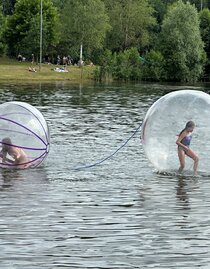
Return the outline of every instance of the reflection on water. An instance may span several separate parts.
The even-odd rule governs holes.
[[[54,85],[1,85],[0,95],[2,102],[14,100],[28,102],[40,109],[49,124],[51,132],[51,150],[44,166],[33,170],[0,171],[0,208],[1,212],[0,225],[0,267],[5,269],[60,268],[165,268],[208,268],[210,247],[209,209],[210,205],[210,177],[195,178],[179,176],[156,174],[146,159],[141,146],[138,133],[120,152],[100,166],[76,172],[74,168],[79,165],[89,164],[109,155],[125,141],[141,123],[149,106],[162,95],[172,90],[179,90],[182,86],[138,85],[114,85],[78,86],[59,83]]]
[[[179,176],[178,180],[177,193],[177,197],[181,202],[181,204],[186,205],[186,208],[188,208],[189,204],[189,200],[186,188],[186,184],[185,179],[181,176]],[[184,207],[185,209],[185,206]]]

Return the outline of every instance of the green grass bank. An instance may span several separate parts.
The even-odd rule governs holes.
[[[79,83],[82,81],[87,82],[93,80],[93,75],[95,67],[93,66],[85,66],[81,68],[77,66],[67,66],[66,69],[69,72],[57,72],[53,70],[56,68],[60,68],[64,67],[51,64],[42,64],[39,71],[39,65],[33,64],[33,65],[29,62],[19,62],[16,60],[6,58],[2,57],[4,58],[0,58],[0,82],[4,82],[7,81],[12,82],[16,81],[33,83],[31,82],[44,82],[61,81],[65,80],[70,82]],[[36,72],[29,71],[29,68],[35,68]]]

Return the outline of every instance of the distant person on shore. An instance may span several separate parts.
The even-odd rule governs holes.
[[[68,71],[66,67],[66,66],[62,67],[57,67],[53,69],[50,69],[57,72],[63,72],[67,73]]]
[[[18,61],[21,62],[23,61],[23,56],[19,53],[17,57]]]
[[[63,65],[66,66],[67,64],[67,57],[65,55],[63,58]]]
[[[189,147],[192,137],[192,133],[195,127],[195,123],[192,121],[188,121],[186,124],[185,128],[181,131],[176,142],[176,143],[178,146],[178,155],[180,163],[180,166],[178,171],[180,174],[183,170],[185,166],[185,155],[186,155],[192,159],[194,160],[194,166],[193,168],[195,177],[197,175],[197,171],[199,159],[196,153]]]
[[[57,57],[57,65],[60,65],[61,63],[61,59],[59,55]]]
[[[67,57],[67,64],[70,65],[72,64],[72,60],[69,54]]]
[[[33,66],[34,63],[34,59],[35,61],[34,56],[34,54],[32,54],[32,59],[31,63]]]
[[[28,71],[33,72],[37,72],[35,67],[30,67],[29,66]]]

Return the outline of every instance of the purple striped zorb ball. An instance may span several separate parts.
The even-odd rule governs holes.
[[[33,168],[38,166],[42,163],[49,153],[50,139],[49,131],[48,126],[41,112],[31,105],[27,103],[23,102],[7,102],[0,105],[0,168],[20,168],[24,169],[29,168]]]

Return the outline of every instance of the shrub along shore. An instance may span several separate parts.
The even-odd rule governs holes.
[[[41,68],[39,71],[39,65],[35,64],[32,65],[30,62],[18,62],[17,60],[13,60],[6,58],[0,58],[0,82],[15,82],[13,81],[20,82],[27,82],[31,83],[36,82],[45,82],[58,81],[65,80],[71,82],[81,82],[81,80],[84,82],[93,80],[93,75],[95,67],[93,66],[85,66],[81,68],[77,66],[68,66],[64,69],[68,72],[57,72],[60,71],[64,71],[61,69],[65,68],[61,65],[60,66],[49,64],[41,64]]]

